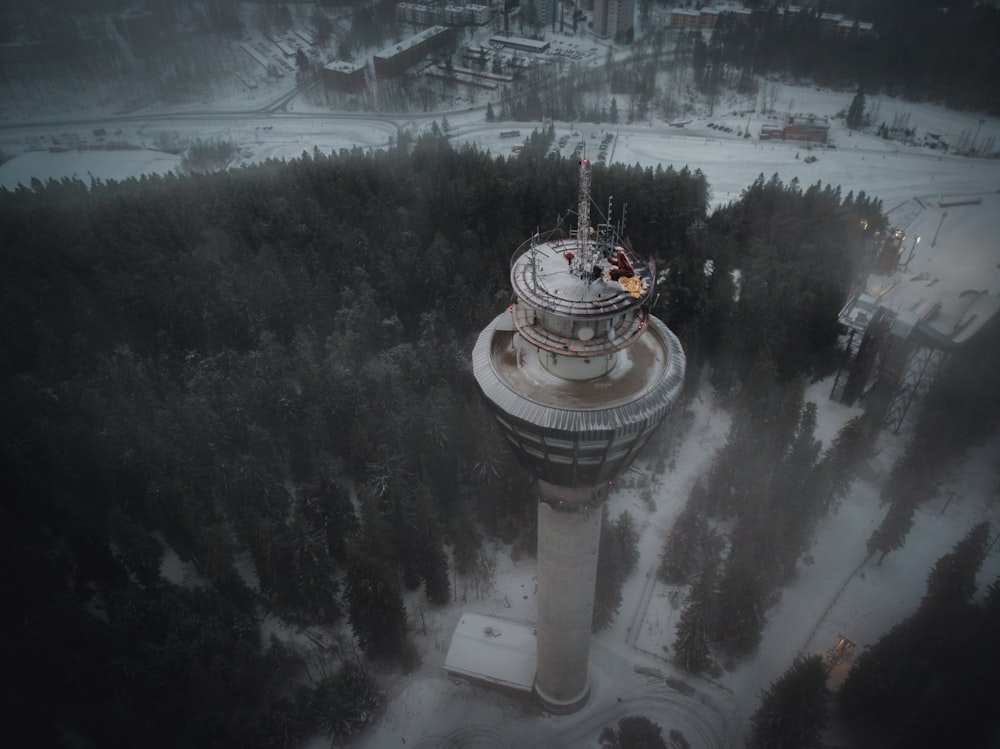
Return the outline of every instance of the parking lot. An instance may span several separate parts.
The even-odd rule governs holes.
[[[615,135],[599,125],[594,125],[589,128],[585,127],[564,131],[550,147],[550,152],[562,155],[568,155],[576,159],[586,157],[601,163],[609,159],[613,150]]]

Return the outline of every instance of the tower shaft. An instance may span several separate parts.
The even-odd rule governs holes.
[[[553,712],[572,712],[585,701],[589,691],[588,667],[595,587],[602,520],[602,508],[600,502],[587,502],[595,493],[591,490],[571,492],[539,481],[537,576],[538,588],[537,654],[535,691]]]

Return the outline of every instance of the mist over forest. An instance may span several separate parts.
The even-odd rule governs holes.
[[[343,745],[382,714],[389,681],[420,667],[414,640],[424,612],[489,595],[495,581],[498,543],[519,559],[535,554],[536,498],[530,480],[493,426],[471,375],[470,350],[480,329],[510,303],[509,258],[535,227],[570,226],[578,189],[578,163],[551,153],[555,129],[540,123],[516,159],[453,144],[437,122],[429,133],[401,133],[383,149],[349,149],[227,170],[209,142],[189,173],[114,181],[38,180],[0,195],[0,464],[7,479],[2,505],[5,699],[17,733],[49,746],[301,746],[312,738]],[[657,473],[670,473],[701,388],[712,391],[733,417],[728,436],[694,486],[664,544],[656,574],[665,583],[688,586],[670,658],[686,674],[710,679],[752,657],[783,588],[794,581],[822,519],[835,512],[873,444],[881,413],[869,407],[823,446],[816,437],[816,406],[805,399],[805,387],[834,373],[845,355],[839,310],[874,260],[888,226],[881,201],[866,193],[761,174],[734,202],[710,211],[712,187],[698,169],[612,164],[594,170],[593,202],[627,201],[628,238],[660,271],[653,313],[679,335],[688,359],[688,378],[672,431],[657,434],[645,450]],[[747,746],[817,746],[831,711],[870,746],[991,745],[1000,729],[987,686],[999,662],[1000,584],[976,592],[975,577],[999,530],[983,523],[934,566],[920,609],[862,655],[834,703],[819,656],[798,659],[766,693],[748,731]],[[991,4],[882,1],[825,4],[876,26],[873,40],[829,38],[804,15],[791,25],[767,14],[762,25],[679,39],[668,73],[691,82],[702,104],[725,94],[757,98],[759,77],[770,72],[861,93],[881,91],[996,112],[1000,11]],[[203,41],[237,34],[241,22],[272,26],[342,11],[350,37],[327,28],[326,53],[340,59],[398,36],[391,3],[297,4],[213,0],[143,5],[162,25],[145,58],[123,53],[114,16],[132,6],[118,0],[52,1],[42,5],[8,1],[0,11],[0,43],[25,54],[0,66],[0,89],[30,99],[75,86],[125,100],[165,96],[237,63]],[[866,541],[873,565],[904,546],[917,509],[930,501],[945,473],[995,433],[1000,412],[1000,329],[995,321],[954,355],[914,417],[913,435],[880,489],[885,518]],[[611,119],[611,110],[587,105],[620,91],[622,119],[683,112],[684,99],[661,86],[665,32],[636,40],[634,56],[592,74],[569,70],[565,94],[542,99],[529,75],[497,97],[494,117]],[[623,583],[636,569],[640,518],[627,512],[605,519],[593,629],[606,629],[620,613]],[[392,102],[419,109],[426,101],[398,86]],[[279,636],[288,629],[315,641],[307,652]],[[307,89],[317,63],[308,59],[295,72]],[[640,19],[660,5],[639,2]]]

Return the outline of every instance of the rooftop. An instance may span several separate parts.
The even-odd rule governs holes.
[[[914,216],[905,227],[899,269],[888,275],[870,275],[864,290],[903,320],[909,320],[922,332],[944,345],[960,344],[972,337],[986,322],[1000,311],[1000,193],[916,198],[916,207],[905,204],[889,214],[890,221],[897,210],[901,216]]]
[[[585,250],[581,239],[571,238],[527,245],[512,263],[511,279],[515,294],[533,306],[556,314],[577,317],[607,317],[639,305],[651,296],[653,287],[653,270],[633,253],[618,245],[614,246],[609,254],[601,251],[593,241],[589,243],[597,255],[593,275],[581,273],[577,266]],[[625,254],[633,269],[635,275],[614,280],[612,275],[618,271],[617,260],[619,252]]]
[[[390,45],[374,55],[374,57],[381,58],[390,58],[402,52],[448,31],[446,27],[437,25],[430,27],[400,41]]]
[[[536,664],[536,636],[533,628],[505,620],[471,613],[463,612],[450,643],[444,667],[447,672],[464,676],[519,690],[529,691],[533,688]]]

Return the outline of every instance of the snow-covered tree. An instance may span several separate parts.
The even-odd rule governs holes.
[[[619,720],[617,729],[611,726],[604,727],[599,737],[601,749],[668,749],[667,745],[662,737],[662,728],[644,715],[632,715]]]
[[[989,524],[984,521],[973,527],[966,536],[956,543],[951,552],[938,559],[928,575],[926,591],[922,601],[922,608],[932,607],[948,609],[969,601],[976,590],[975,578],[985,558],[989,532]]]
[[[354,549],[349,558],[345,588],[345,597],[348,603],[348,614],[351,627],[363,651],[369,656],[394,660],[403,657],[406,641],[406,612],[391,570],[384,562],[368,555],[362,550]]]
[[[634,570],[638,560],[638,534],[634,526],[634,522],[628,512],[623,512],[614,523],[608,522],[606,505],[600,540],[592,627],[594,631],[599,631],[609,626],[617,614],[622,602],[622,587],[627,576]]]
[[[822,746],[821,736],[828,717],[828,691],[826,686],[827,672],[820,655],[798,658],[789,669],[763,692],[760,706],[751,718],[751,732],[745,743],[746,749],[817,749]]]
[[[697,674],[707,670],[711,664],[710,639],[717,613],[714,596],[716,577],[713,563],[705,566],[691,590],[676,628],[676,638],[674,642],[675,662],[687,671]]]

